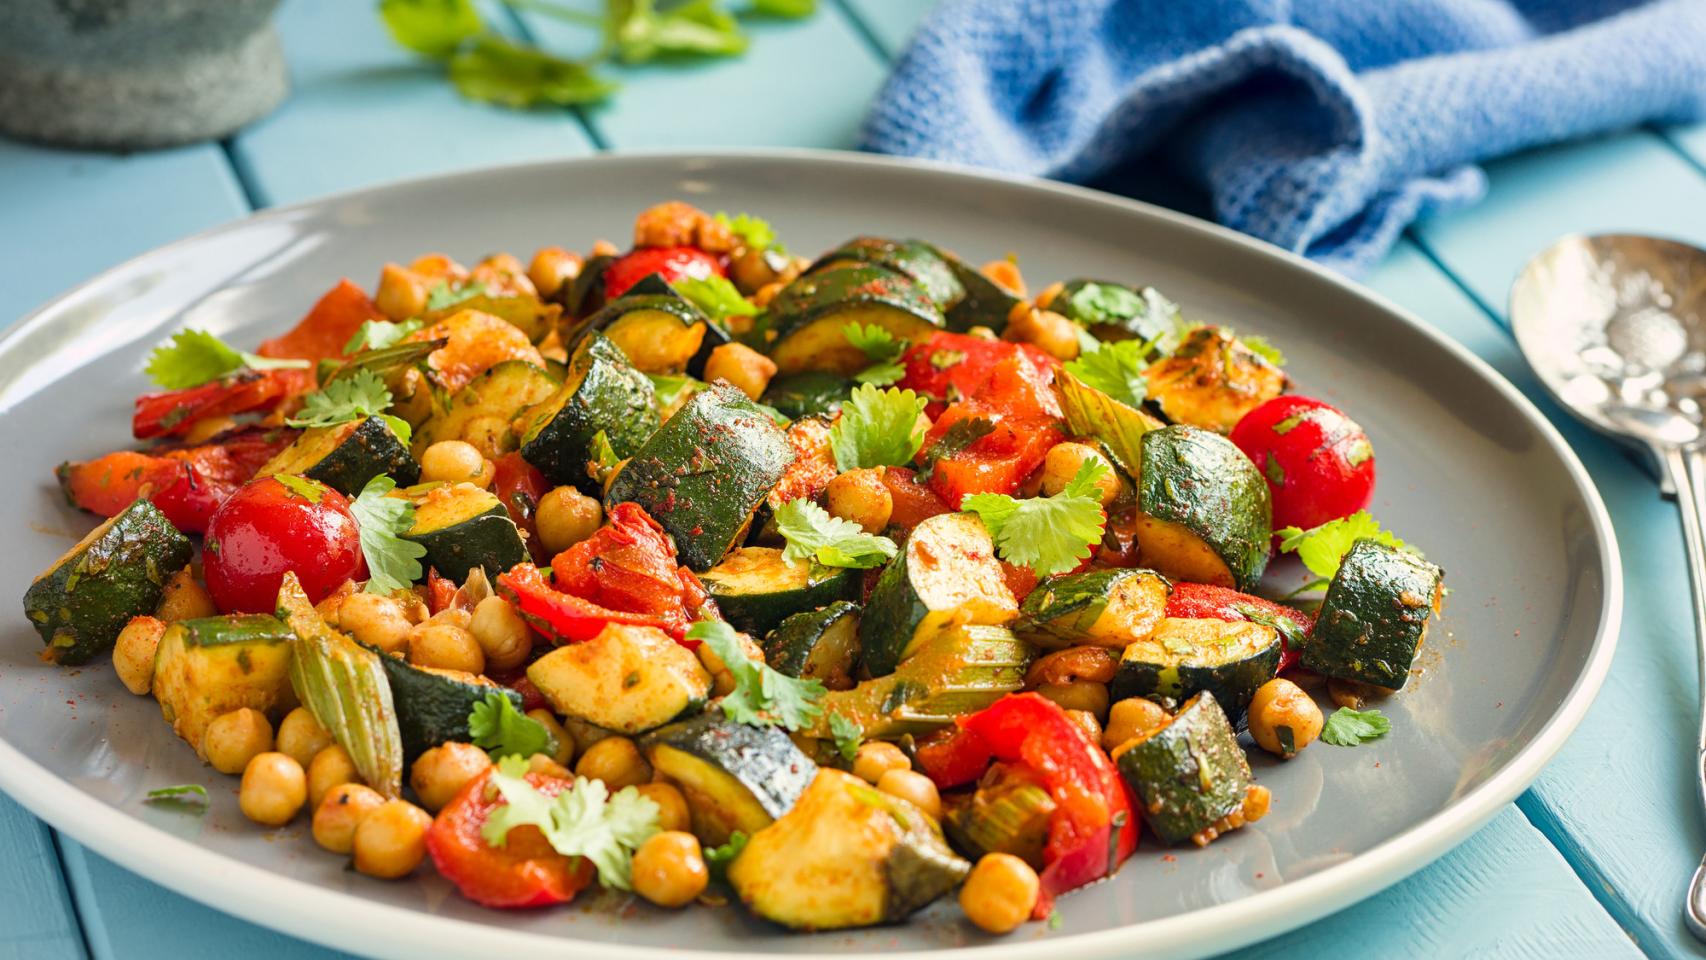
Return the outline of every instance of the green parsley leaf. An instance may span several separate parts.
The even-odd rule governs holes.
[[[1341,746],[1354,746],[1383,736],[1390,731],[1391,723],[1377,708],[1359,711],[1346,707],[1341,707],[1326,719],[1320,738],[1330,744]]]
[[[822,566],[857,569],[868,569],[881,566],[899,552],[896,544],[887,537],[868,534],[856,523],[833,516],[808,498],[800,497],[785,503],[773,512],[777,527],[786,542],[783,557],[791,561],[810,560]]]
[[[1050,931],[1059,930],[1063,925],[1064,919],[1057,909],[1051,911],[1046,921],[1047,927]]]
[[[779,725],[789,730],[799,730],[811,724],[823,712],[819,702],[826,692],[824,685],[817,680],[801,680],[781,674],[759,660],[750,658],[736,631],[726,623],[719,621],[698,621],[690,627],[686,636],[705,643],[730,672],[735,682],[734,690],[720,700],[725,716],[734,721],[754,725]]]
[[[754,316],[759,312],[759,308],[741,295],[733,283],[724,277],[714,275],[704,279],[684,277],[671,281],[671,286],[713,320],[721,321],[730,316]]]
[[[477,281],[453,288],[447,281],[440,280],[429,290],[425,308],[429,312],[436,312],[485,294],[485,284]]]
[[[481,701],[474,704],[468,718],[470,742],[488,752],[495,760],[512,755],[525,759],[539,753],[550,755],[555,753],[558,746],[552,733],[541,723],[518,711],[509,697],[500,691],[492,691]]]
[[[1141,405],[1147,393],[1147,383],[1144,374],[1146,352],[1142,343],[1132,340],[1101,343],[1098,348],[1064,364],[1065,368],[1083,383],[1100,391],[1115,400],[1135,408]]]
[[[774,250],[780,253],[785,253],[783,246],[777,242],[775,233],[771,225],[765,220],[742,212],[731,217],[726,213],[720,211],[713,216],[715,221],[727,227],[747,248],[757,250]]]
[[[184,389],[208,383],[246,368],[255,370],[307,368],[310,364],[307,360],[269,358],[236,350],[212,334],[197,329],[187,329],[175,333],[168,343],[158,346],[150,353],[144,371],[161,387],[168,390]]]
[[[199,798],[203,804],[209,802],[209,795],[207,789],[201,784],[183,784],[159,788],[148,791],[145,796],[144,802],[149,802],[165,800],[182,802],[191,797]]]
[[[312,503],[317,504],[321,501],[328,488],[316,481],[305,477],[289,474],[282,473],[273,475],[274,479],[294,494]]]
[[[942,459],[949,459],[963,451],[994,430],[994,422],[984,417],[973,416],[956,421],[925,452],[921,467],[916,474],[916,479],[921,482],[929,481],[935,467]]]
[[[896,338],[887,330],[875,324],[865,325],[855,322],[844,327],[843,332],[849,343],[859,349],[866,355],[869,365],[854,375],[853,379],[858,382],[879,386],[889,385],[904,377],[904,367],[898,362],[908,348],[908,342]]]
[[[553,848],[563,855],[584,857],[597,868],[601,885],[610,889],[630,890],[633,851],[659,831],[657,804],[630,785],[612,795],[602,781],[576,777],[572,787],[548,798],[525,779],[527,762],[519,757],[505,757],[492,772],[489,780],[506,802],[491,811],[481,831],[483,839],[493,847],[502,848],[510,831],[522,825],[536,826]]]
[[[403,338],[421,329],[425,322],[419,318],[412,318],[399,323],[382,320],[365,320],[342,349],[342,353],[347,356],[366,350],[387,348],[401,342]]]
[[[1144,313],[1146,305],[1143,299],[1136,291],[1120,285],[1088,282],[1075,291],[1068,300],[1069,314],[1072,318],[1086,325],[1106,325],[1123,326],[1125,322]]]
[[[386,595],[407,587],[423,575],[420,559],[426,552],[424,545],[401,538],[414,524],[415,505],[406,499],[386,496],[395,488],[395,481],[381,474],[371,479],[351,504],[351,511],[357,521],[361,546],[370,576],[365,588],[366,592]]]
[[[714,847],[703,847],[703,856],[708,870],[715,879],[725,879],[728,868],[746,847],[749,837],[744,831],[736,830],[730,833],[728,840],[724,844]]]
[[[392,395],[380,377],[370,369],[360,369],[350,378],[334,380],[320,390],[305,396],[302,408],[297,416],[285,422],[293,427],[327,427],[377,416],[382,417],[403,444],[409,444],[412,432],[407,422],[385,413],[392,403]]]
[[[646,374],[653,386],[656,405],[662,412],[674,409],[708,386],[704,382],[688,376],[663,374]]]
[[[472,0],[381,0],[379,7],[381,17],[395,40],[401,45],[415,52],[437,59],[449,57],[465,41],[483,32],[484,26]]]
[[[1377,520],[1364,510],[1306,530],[1291,525],[1274,532],[1281,540],[1279,548],[1282,553],[1297,553],[1306,568],[1318,578],[1329,581],[1337,573],[1344,554],[1360,539],[1372,539],[1395,548],[1414,551],[1395,535],[1383,529]]]
[[[734,17],[721,9],[715,0],[692,0],[660,11],[655,0],[608,0],[606,31],[607,40],[619,60],[627,64],[644,63],[662,57],[689,55],[698,56],[731,56],[745,52],[748,42]]]
[[[1054,496],[1019,500],[1002,494],[976,493],[963,499],[962,510],[977,513],[988,529],[1002,559],[1010,563],[1031,567],[1038,575],[1045,576],[1072,570],[1091,555],[1092,547],[1101,540],[1105,518],[1095,484],[1109,469],[1100,460],[1086,460],[1066,487]]]
[[[1240,342],[1246,347],[1276,367],[1282,367],[1286,362],[1284,354],[1265,337],[1257,335],[1247,335],[1239,338]]]
[[[840,713],[832,713],[829,718],[829,727],[839,754],[848,763],[854,762],[859,747],[863,740],[864,731],[861,725]]]
[[[449,77],[460,93],[470,99],[515,108],[545,105],[572,106],[596,103],[607,99],[619,87],[596,76],[584,65],[486,34],[480,36],[472,46],[458,51],[449,62]]]
[[[922,446],[926,430],[918,420],[927,402],[912,390],[883,389],[867,384],[856,387],[843,403],[840,415],[831,427],[830,441],[840,471],[871,467],[909,464]]]
[[[816,0],[753,0],[751,8],[752,12],[760,15],[794,19],[807,17],[813,14],[816,8]]]

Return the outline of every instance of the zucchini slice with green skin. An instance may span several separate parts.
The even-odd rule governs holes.
[[[654,731],[639,743],[654,770],[681,789],[687,800],[694,832],[705,845],[721,845],[736,829],[751,837],[793,808],[818,769],[781,727],[737,724],[717,710]]]
[[[781,291],[770,303],[768,315],[778,337],[769,352],[781,376],[809,370],[823,370],[851,377],[870,363],[861,349],[848,342],[843,329],[851,323],[874,324],[902,340],[918,341],[943,326],[943,317],[928,296],[904,274],[876,265],[833,268],[798,278]]]
[[[1370,539],[1360,539],[1348,550],[1328,588],[1314,628],[1302,648],[1301,661],[1306,668],[1330,677],[1359,681],[1391,689],[1401,689],[1407,681],[1414,658],[1424,640],[1431,616],[1438,611],[1443,598],[1443,574],[1440,568],[1416,555]]]
[[[871,236],[861,236],[848,241],[820,258],[807,269],[807,273],[821,272],[840,267],[870,264],[884,267],[907,276],[944,312],[948,311],[965,297],[965,287],[948,262],[934,247],[924,241],[905,239],[898,240]]]
[[[524,711],[523,695],[483,677],[459,671],[414,666],[399,657],[381,655],[380,661],[389,684],[406,763],[410,764],[425,751],[446,742],[469,742],[472,738],[468,724],[474,706],[485,701],[490,694],[498,693],[509,699],[518,712]]]
[[[157,649],[151,686],[165,720],[204,760],[204,732],[215,718],[238,709],[251,708],[272,715],[294,700],[290,677],[292,631],[280,620],[270,615],[234,615],[179,621],[168,626]]]
[[[678,374],[688,370],[711,338],[712,326],[706,316],[694,305],[665,285],[666,293],[628,293],[605,306],[586,320],[577,337],[596,331],[604,335],[623,351],[631,364],[642,372],[652,374]]]
[[[1004,625],[1018,615],[1018,604],[1007,585],[988,532],[976,515],[946,512],[919,522],[907,539],[899,556],[883,570],[865,605],[860,627],[863,666],[872,678],[886,675],[935,637],[959,624]]]
[[[820,609],[796,613],[786,618],[765,640],[765,658],[769,665],[779,672],[792,677],[819,680],[830,690],[850,690],[856,685],[854,675],[859,655],[858,624],[858,608],[853,602],[838,600]]]
[[[743,539],[753,514],[795,458],[789,439],[771,417],[733,386],[719,382],[699,392],[659,428],[613,477],[605,496],[606,504],[635,501],[673,537],[682,563],[696,572],[707,572]]]
[[[860,586],[862,571],[821,566],[803,561],[784,560],[783,550],[767,547],[743,547],[731,553],[715,566],[701,575],[701,580],[726,620],[738,629],[755,637],[763,637],[792,615],[855,596]]]
[[[1157,572],[1141,569],[1111,569],[1052,576],[1040,581],[1021,606],[1022,617],[1016,630],[1024,639],[1044,648],[1090,645],[1121,648],[1150,636],[1165,617],[1165,608],[1172,585]]]
[[[417,458],[433,443],[451,440],[467,441],[482,451],[509,451],[517,448],[518,440],[512,423],[524,411],[541,403],[556,393],[560,385],[546,371],[524,360],[506,360],[495,365],[459,390],[443,408],[435,411],[416,433],[412,450]]]
[[[383,418],[375,416],[332,426],[306,429],[287,447],[260,468],[255,476],[264,477],[279,474],[294,474],[318,481],[349,497],[357,496],[369,481],[379,475],[391,476],[400,486],[414,485],[419,479],[420,466]]]
[[[992,280],[980,270],[955,256],[937,249],[967,292],[946,315],[946,325],[951,331],[964,332],[976,326],[984,326],[998,333],[1004,329],[1013,310],[1023,299]]]
[[[1112,700],[1134,697],[1166,698],[1179,701],[1204,690],[1212,692],[1220,707],[1239,723],[1257,689],[1276,675],[1281,653],[1281,641],[1275,628],[1248,621],[1166,618],[1150,637],[1126,646],[1109,691]]]
[[[487,491],[468,483],[432,483],[406,488],[393,494],[408,497],[416,506],[415,522],[403,538],[422,544],[427,551],[422,563],[460,585],[475,567],[483,568],[492,579],[529,558],[522,536],[499,499]]]
[[[900,921],[960,885],[972,867],[949,848],[932,818],[909,801],[880,791],[849,773],[824,767],[790,812],[754,835],[728,870],[729,881],[747,907],[759,916],[786,927],[817,931],[861,927]]]
[[[828,740],[835,738],[830,718],[837,715],[857,725],[867,739],[897,739],[907,735],[920,735],[953,723],[957,717],[980,710],[1009,692],[1021,689],[1035,649],[1002,626],[959,625],[947,630],[885,677],[860,682],[851,690],[828,692],[821,701],[823,713],[803,734]]]
[[[570,716],[605,729],[631,735],[648,731],[701,710],[711,690],[712,679],[695,654],[655,627],[610,624],[591,639],[558,647],[528,665],[526,675],[558,714]]]
[[[652,381],[630,364],[620,347],[594,330],[581,341],[570,358],[564,383],[553,395],[521,415],[520,451],[524,459],[540,470],[553,485],[572,484],[587,495],[602,496],[602,487],[587,469],[595,436],[602,430],[617,458],[632,457],[659,426]]]
[[[604,306],[605,300],[604,272],[618,257],[606,254],[601,254],[587,259],[574,279],[561,287],[554,299],[564,306],[564,321],[573,321],[588,317]]]
[[[1179,308],[1152,287],[1135,288],[1128,285],[1084,278],[1066,281],[1060,291],[1049,303],[1047,309],[1079,323],[1101,340],[1136,339],[1149,342],[1179,328]],[[1112,304],[1100,303],[1101,309],[1092,314],[1080,311],[1072,300],[1087,287],[1111,288],[1126,294],[1119,299],[1130,306],[1128,310],[1118,311],[1111,309]]]
[[[1223,586],[1247,592],[1257,585],[1268,563],[1272,534],[1271,493],[1258,469],[1230,440],[1209,431],[1181,424],[1146,432],[1141,439],[1142,463],[1137,485],[1136,537],[1145,564],[1174,579]]]
[[[112,649],[120,632],[132,617],[153,613],[162,598],[167,579],[191,561],[192,543],[146,498],[140,498],[120,513],[100,524],[33,581],[23,597],[24,612],[46,645],[45,659],[63,665],[78,665]]]
[[[1164,842],[1171,844],[1192,838],[1242,807],[1251,783],[1250,769],[1229,720],[1211,693],[1205,691],[1187,701],[1168,724],[1132,746],[1119,748],[1116,766],[1125,781],[1141,799],[1145,824]]]
[[[839,375],[823,371],[806,371],[773,379],[762,397],[762,402],[788,417],[796,420],[812,416],[833,416],[838,412],[854,387],[853,381]]]
[[[943,826],[956,845],[974,860],[990,853],[1006,853],[1019,857],[1038,870],[1042,870],[1049,822],[1057,806],[1047,789],[1028,778],[1009,774],[989,783],[981,784],[970,796],[951,804],[944,813]]]

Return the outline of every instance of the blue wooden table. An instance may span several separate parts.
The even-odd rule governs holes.
[[[1385,958],[1703,956],[1678,917],[1682,887],[1706,846],[1690,765],[1696,699],[1683,547],[1673,510],[1634,463],[1557,411],[1520,360],[1504,324],[1505,290],[1526,258],[1563,232],[1621,230],[1664,234],[1706,245],[1706,128],[1629,131],[1494,163],[1490,198],[1477,208],[1415,228],[1366,282],[1480,354],[1540,404],[1575,446],[1608,502],[1622,546],[1629,593],[1621,640],[1610,678],[1580,729],[1531,790],[1455,851],[1399,885],[1341,914],[1241,955],[1303,959],[1334,953]],[[925,0],[826,0],[819,16],[804,24],[760,25],[746,58],[686,70],[632,69],[615,103],[592,111],[505,112],[461,101],[434,72],[391,45],[367,2],[291,0],[280,14],[295,90],[280,112],[225,143],[126,157],[62,152],[0,142],[0,321],[18,317],[68,286],[148,248],[257,209],[393,179],[467,167],[612,150],[723,145],[852,146],[859,119],[910,29],[928,6]],[[146,882],[54,832],[0,794],[0,958],[332,956],[316,946],[233,919]],[[557,26],[523,18],[504,25],[518,35],[549,36]]]

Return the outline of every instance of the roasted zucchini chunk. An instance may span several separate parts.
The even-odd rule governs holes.
[[[637,369],[649,374],[680,374],[692,367],[712,330],[709,319],[696,307],[660,281],[657,287],[642,287],[611,302],[587,319],[579,329],[581,336],[597,331],[610,339]],[[727,341],[718,327],[715,339]]]
[[[778,335],[770,354],[782,376],[818,369],[850,377],[869,364],[863,352],[845,339],[844,327],[853,323],[879,326],[901,340],[921,340],[943,325],[943,317],[925,293],[905,275],[877,265],[840,267],[802,276],[783,289],[769,305],[772,328]]]
[[[819,609],[796,613],[783,620],[767,638],[765,644],[765,659],[771,667],[788,676],[821,681],[830,690],[851,690],[855,685],[855,671],[859,653],[857,605],[845,600],[838,600]]]
[[[294,474],[318,481],[349,497],[357,496],[369,481],[378,476],[389,476],[402,486],[414,485],[419,479],[419,466],[407,448],[383,418],[375,416],[358,421],[304,430],[292,443],[260,468],[255,476],[264,477],[279,474]]]
[[[1301,658],[1304,667],[1324,675],[1398,690],[1406,684],[1414,657],[1424,642],[1431,616],[1438,611],[1443,599],[1443,574],[1440,568],[1410,552],[1368,539],[1358,540],[1345,555],[1327,591],[1314,628],[1303,647]]]
[[[1126,646],[1110,689],[1111,698],[1155,697],[1181,700],[1203,690],[1211,691],[1220,706],[1238,723],[1258,688],[1276,675],[1282,647],[1275,628],[1248,621],[1166,618],[1150,637]]]
[[[61,665],[79,665],[111,649],[130,618],[153,613],[161,600],[167,578],[190,562],[193,546],[147,498],[140,498],[115,516],[100,524],[33,581],[23,597],[24,611],[46,645],[45,658]]]
[[[883,570],[865,606],[859,631],[864,668],[874,678],[894,672],[897,665],[944,631],[961,624],[1005,625],[1017,617],[1018,605],[1006,582],[987,530],[975,515],[949,512],[928,518],[914,527],[899,556]]]
[[[588,317],[604,306],[605,302],[604,272],[618,257],[607,254],[601,254],[587,259],[574,279],[562,285],[554,299],[563,304],[565,320],[576,320]]]
[[[606,503],[636,502],[673,537],[682,563],[698,573],[709,570],[743,539],[754,513],[795,458],[786,435],[767,414],[733,386],[720,382],[698,393],[658,429],[612,478],[605,497]]]
[[[1116,748],[1118,772],[1142,801],[1144,823],[1163,841],[1170,844],[1198,837],[1242,809],[1251,781],[1251,772],[1227,717],[1211,692],[1204,691],[1186,701],[1170,723],[1136,743]]]
[[[1049,823],[1058,806],[1047,789],[1032,779],[1004,765],[983,780],[971,795],[961,798],[945,798],[944,828],[957,847],[974,860],[990,853],[1006,853],[1021,858],[1038,870],[1042,870]]]
[[[706,588],[727,621],[742,631],[756,637],[763,637],[789,616],[857,595],[862,571],[820,566],[803,561],[785,560],[780,549],[765,547],[742,547],[700,576]]]
[[[294,701],[290,678],[292,632],[283,622],[270,615],[235,615],[180,621],[167,627],[156,653],[151,687],[167,723],[204,759],[203,740],[207,726],[219,716],[246,707],[274,715]]]
[[[1145,564],[1174,579],[1228,587],[1248,592],[1257,585],[1268,563],[1272,530],[1271,495],[1266,482],[1252,462],[1225,437],[1194,427],[1175,425],[1145,433],[1141,439],[1142,465],[1138,481],[1135,535]]]
[[[1047,305],[1047,309],[1080,323],[1099,339],[1108,340],[1135,339],[1143,341],[1156,341],[1179,329],[1179,308],[1152,287],[1135,288],[1122,284],[1081,278],[1067,281],[1059,292]]]
[[[520,445],[513,423],[522,412],[543,402],[558,390],[560,384],[540,367],[524,360],[509,360],[497,364],[474,379],[454,395],[446,406],[434,412],[415,434],[413,451],[417,459],[433,442],[460,440],[468,442],[489,456],[514,450]]]
[[[796,420],[812,416],[832,416],[838,412],[855,385],[853,381],[843,376],[823,371],[809,370],[772,380],[762,398],[762,402],[774,408],[783,415]]]
[[[978,325],[999,332],[1004,329],[1014,308],[1024,299],[992,280],[975,266],[967,263],[956,256],[938,248],[938,252],[947,263],[965,290],[965,295],[946,312],[946,326],[953,331],[964,332]]]
[[[934,247],[920,240],[898,240],[869,236],[861,236],[848,241],[822,257],[807,269],[807,274],[845,267],[876,265],[906,275],[944,314],[966,297],[965,287],[948,262]]]
[[[1032,647],[1001,626],[956,625],[939,634],[890,674],[858,683],[853,689],[826,693],[822,701],[823,713],[804,733],[809,736],[834,739],[831,717],[838,715],[856,724],[867,738],[897,739],[909,734],[919,735],[953,723],[958,716],[978,711],[1006,694],[1020,689],[1034,652]]]
[[[472,740],[468,724],[471,710],[494,692],[509,699],[519,712],[523,709],[523,698],[518,692],[499,685],[484,677],[458,671],[415,666],[398,657],[380,655],[379,659],[389,684],[406,761],[410,763],[428,749],[449,741],[466,742]]]
[[[1171,421],[1227,434],[1246,413],[1283,392],[1287,383],[1284,372],[1220,327],[1204,326],[1191,331],[1172,355],[1155,362],[1145,372],[1149,396]]]
[[[637,452],[659,425],[652,381],[630,364],[624,352],[605,336],[593,330],[580,342],[569,360],[563,385],[544,401],[524,412],[520,420],[520,451],[524,459],[540,470],[552,484],[573,484],[589,496],[601,496],[602,486],[587,469],[596,435],[602,432],[616,457],[627,458]]]
[[[1021,605],[1021,618],[1015,631],[1025,639],[1045,649],[1089,644],[1122,649],[1133,642],[1148,638],[1165,617],[1165,609],[1171,588],[1167,580],[1153,571],[1138,569],[1111,569],[1052,576],[1041,580]]]
[[[424,314],[423,318],[429,326],[462,310],[475,310],[504,320],[517,328],[536,344],[542,341],[558,324],[563,308],[557,304],[544,302],[530,290],[524,293],[497,294],[485,292],[476,293],[438,311]]]
[[[822,931],[897,922],[957,887],[971,868],[946,845],[933,819],[909,801],[882,792],[849,773],[824,767],[790,812],[753,836],[729,869],[729,880],[738,896],[756,915],[789,928]]]
[[[459,584],[465,581],[472,569],[481,568],[492,578],[529,558],[522,536],[500,500],[494,495],[470,483],[431,483],[403,489],[392,495],[408,497],[416,506],[415,522],[403,538],[422,544],[427,551],[422,563],[438,571],[439,575]]]
[[[782,729],[772,726],[752,726],[728,720],[719,710],[653,731],[640,744],[655,772],[680,789],[687,800],[694,834],[706,845],[721,845],[737,829],[751,837],[793,808],[818,769]]]
[[[592,639],[559,647],[534,661],[526,670],[528,678],[557,713],[609,730],[630,735],[646,732],[701,709],[711,690],[711,678],[695,654],[655,627],[609,624]]]

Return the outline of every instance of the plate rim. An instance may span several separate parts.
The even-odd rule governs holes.
[[[470,179],[607,165],[771,162],[898,171],[923,178],[968,179],[1094,203],[1173,226],[1304,271],[1396,319],[1461,361],[1499,392],[1538,431],[1585,502],[1601,558],[1604,599],[1586,662],[1558,708],[1498,773],[1423,821],[1342,863],[1244,898],[1154,920],[1092,932],[1023,941],[1004,940],[919,951],[882,951],[898,960],[975,956],[989,960],[1042,960],[1061,951],[1081,960],[1131,956],[1195,956],[1229,950],[1278,935],[1373,896],[1449,852],[1523,793],[1561,748],[1593,703],[1611,666],[1621,627],[1624,586],[1619,544],[1605,503],[1584,465],[1550,420],[1508,380],[1478,355],[1386,297],[1292,252],[1178,211],[1080,186],[946,162],[807,148],[708,148],[607,153],[483,166],[357,187],[251,213],[155,247],[111,266],[24,314],[0,335],[0,355],[85,293],[160,254],[225,233],[365,197]],[[686,952],[714,956],[738,951],[652,947],[502,928],[377,902],[255,867],[114,809],[38,764],[0,738],[0,792],[94,852],[155,883],[228,915],[323,946],[388,957],[411,958],[467,947],[466,956],[497,949],[560,948],[566,943],[615,960],[679,960]],[[784,954],[822,960],[850,955],[843,951]],[[384,924],[386,938],[371,937],[378,924]]]

